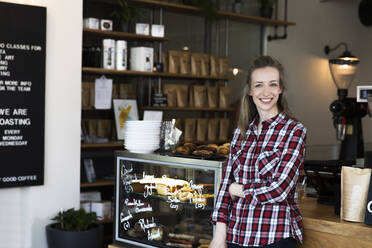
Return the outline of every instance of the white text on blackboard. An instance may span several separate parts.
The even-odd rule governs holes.
[[[30,118],[23,118],[10,118],[4,119],[6,118],[0,118],[0,126],[6,126],[4,125],[12,126],[16,125],[21,126],[27,126],[31,125],[31,121]]]
[[[20,115],[27,116],[27,109],[23,109],[17,108],[18,109],[13,109],[12,113],[9,108],[2,108],[4,109],[0,109],[0,115],[5,115],[9,116],[11,112],[13,116],[14,115]]]
[[[42,49],[42,47],[38,45],[20,44],[2,43],[0,43],[0,48],[4,49],[17,50],[26,50],[41,51]]]
[[[37,179],[37,175],[26,175],[24,176],[20,176],[16,177],[16,176],[3,177],[1,178],[0,176],[0,181],[8,183],[12,182],[23,181],[36,181]]]

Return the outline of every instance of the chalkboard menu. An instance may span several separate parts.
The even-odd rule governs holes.
[[[38,185],[42,185],[44,181],[44,126],[45,104],[45,59],[46,37],[46,8],[27,5],[12,4],[0,2],[0,9],[0,133],[0,187],[12,187]]]

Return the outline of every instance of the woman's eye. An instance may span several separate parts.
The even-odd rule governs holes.
[[[262,84],[255,84],[254,87],[257,88],[262,86]]]
[[[270,86],[273,87],[278,87],[280,85],[277,83],[271,83]]]

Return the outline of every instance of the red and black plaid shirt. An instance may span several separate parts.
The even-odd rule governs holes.
[[[260,246],[275,243],[285,238],[292,237],[302,242],[302,218],[298,208],[296,188],[297,181],[304,162],[305,150],[306,128],[299,122],[286,116],[283,112],[276,116],[263,122],[260,135],[257,128],[258,122],[257,118],[250,124],[246,132],[247,138],[243,141],[239,129],[236,129],[231,144],[228,161],[223,173],[215,208],[212,217],[212,222],[223,222],[227,224],[227,242],[245,246]],[[238,198],[233,202],[228,191],[228,186],[234,182],[243,185],[244,198]]]

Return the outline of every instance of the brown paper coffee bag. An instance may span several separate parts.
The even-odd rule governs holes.
[[[201,76],[202,74],[202,59],[203,55],[198,53],[192,53],[191,56],[191,74],[197,76]]]
[[[190,74],[191,72],[191,54],[188,52],[181,52],[180,61],[180,73],[183,74]]]
[[[207,89],[208,103],[208,107],[212,108],[216,108],[218,105],[218,88],[215,86],[208,86]]]
[[[371,173],[371,169],[367,168],[363,169],[344,166],[343,165],[341,175],[341,219],[349,221],[358,222],[363,222],[364,220],[367,199]]]
[[[191,142],[195,141],[196,127],[196,119],[185,119],[185,134],[184,138],[185,142]]]
[[[230,119],[226,118],[221,118],[219,121],[219,137],[218,139],[222,141],[227,141],[229,137]]]
[[[218,140],[219,128],[218,130],[219,124],[219,119],[209,119],[208,122],[208,141],[212,141],[215,142]]]
[[[164,84],[163,93],[167,95],[167,106],[172,107],[176,107],[177,105],[177,89],[178,85],[174,84]]]
[[[196,137],[196,140],[201,142],[206,141],[207,137],[208,129],[208,119],[204,118],[201,118],[197,119]]]
[[[217,56],[211,55],[210,56],[210,76],[215,77],[219,76],[220,75],[219,70],[219,60]]]
[[[172,51],[172,50],[168,52],[168,53],[169,71],[167,72],[171,73],[180,74],[180,65],[182,53],[178,51]]]
[[[204,76],[209,76],[210,70],[210,63],[209,58],[210,60],[210,55],[208,54],[201,54],[201,75]]]
[[[223,56],[220,56],[219,59],[219,75],[222,76],[227,76],[228,70],[228,58]]]
[[[176,88],[177,98],[177,106],[180,107],[187,107],[188,105],[188,96],[189,86],[187,85],[178,85],[177,90]]]
[[[189,105],[190,107],[194,107],[195,106],[194,103],[194,90],[193,86],[189,86]]]
[[[193,85],[194,99],[194,106],[197,107],[206,107],[207,103],[207,97],[206,86],[195,85],[194,87]]]
[[[219,90],[219,107],[222,108],[228,108],[230,104],[231,87],[220,87]]]

